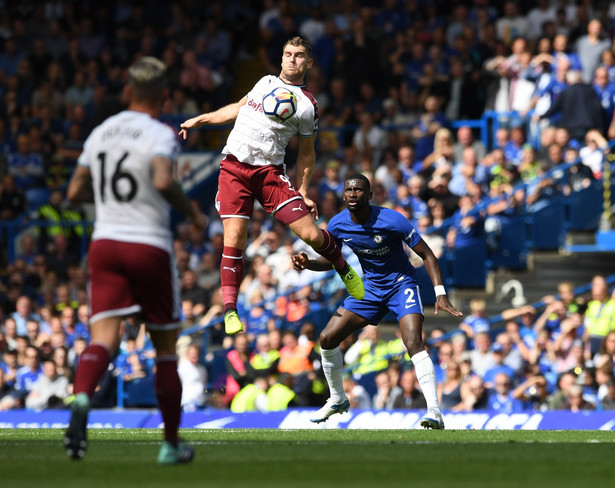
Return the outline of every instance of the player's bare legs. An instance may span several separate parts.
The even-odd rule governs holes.
[[[181,441],[178,437],[178,432],[181,416],[181,407],[182,385],[177,370],[177,362],[176,345],[178,330],[155,330],[149,326],[149,333],[156,351],[156,364],[155,389],[159,407],[164,423],[164,441],[158,454],[158,464],[173,464],[190,462],[194,456],[193,448]]]
[[[237,314],[237,300],[239,289],[243,275],[243,253],[247,240],[247,233],[249,222],[248,218],[231,217],[223,219],[224,235],[224,246],[220,268],[221,274],[221,288],[224,304],[224,314],[225,330],[227,334],[234,335],[243,331],[243,325]]]
[[[87,423],[90,406],[90,400],[98,384],[108,367],[110,361],[118,347],[120,339],[119,334],[121,317],[109,317],[97,321],[91,325],[91,342],[81,355],[78,367],[75,374],[74,389],[74,396],[71,406],[71,416],[64,440],[67,455],[74,459],[83,459],[87,448]]]
[[[349,402],[344,392],[342,375],[343,359],[339,345],[346,337],[367,325],[367,321],[358,315],[343,308],[338,308],[320,335],[321,354],[323,371],[330,389],[330,397],[322,408],[317,411],[311,418],[312,422],[319,423],[326,420],[335,413],[342,413],[348,410],[350,406]]]
[[[346,262],[341,253],[341,249],[337,245],[333,237],[325,230],[319,228],[310,214],[305,216],[289,224],[289,228],[301,239],[309,245],[319,254],[328,260],[332,266],[340,275],[350,294],[355,298],[361,300],[365,295],[363,283],[359,276]]]
[[[412,360],[420,386],[426,401],[427,407],[427,414],[421,418],[420,425],[426,428],[439,429],[444,429],[444,424],[438,403],[436,377],[433,363],[426,350],[422,338],[422,332],[423,316],[417,313],[405,315],[400,321],[400,328],[402,339]]]

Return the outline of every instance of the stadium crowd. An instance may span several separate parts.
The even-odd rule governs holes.
[[[127,65],[142,55],[156,55],[168,65],[171,91],[163,113],[170,121],[227,104],[241,62],[257,56],[270,74],[277,74],[281,45],[296,32],[312,42],[315,61],[306,85],[319,102],[320,130],[310,197],[318,203],[323,225],[340,210],[344,176],[358,170],[371,178],[375,204],[394,207],[413,222],[437,255],[447,246],[462,247],[524,202],[537,206],[555,191],[552,181],[535,179],[559,164],[582,158],[568,178],[569,192],[601,179],[606,140],[615,137],[615,56],[613,48],[615,9],[607,3],[555,1],[506,2],[501,6],[487,0],[461,2],[365,1],[298,2],[266,0],[257,8],[244,0],[203,2],[115,2],[29,1],[0,6],[0,213],[4,222],[26,215],[51,222],[21,235],[17,258],[7,262],[5,233],[0,293],[0,409],[60,407],[71,392],[71,374],[88,340],[85,256],[80,255],[81,228],[58,225],[63,220],[81,221],[83,209],[68,207],[63,194],[89,129],[122,107]],[[208,330],[209,356],[204,362],[200,334],[180,340],[185,408],[228,407],[236,411],[280,409],[288,405],[320,405],[327,394],[314,348],[320,326],[304,319],[326,297],[342,296],[342,283],[292,271],[290,256],[303,249],[284,228],[258,208],[251,222],[245,257],[248,269],[240,290],[240,316],[245,318],[247,334],[226,338],[216,319],[222,311],[219,264],[222,248],[222,225],[213,213],[204,235],[181,223],[176,228],[175,250],[181,283],[183,328],[214,323]],[[585,303],[570,296],[571,284],[563,283],[544,311],[510,310],[504,331],[494,336],[484,317],[484,304],[477,300],[455,336],[437,341],[443,331],[429,330],[430,350],[436,364],[443,410],[492,409],[509,412],[522,408],[615,408],[615,302],[602,278],[596,277]],[[373,326],[343,344],[349,373],[345,386],[354,408],[422,408],[421,397],[400,340],[383,341]],[[102,384],[95,405],[108,406],[115,404],[115,377],[120,374],[125,382],[140,381],[152,374],[152,348],[143,328],[131,318],[126,321],[122,355]],[[491,149],[467,125],[452,131],[451,121],[479,118],[486,109],[505,113]],[[184,146],[187,151],[219,150],[208,131],[192,131]],[[216,348],[221,350],[226,374],[214,379],[211,366]],[[478,216],[468,213],[480,200],[501,197]],[[48,202],[39,208],[29,201],[36,189],[48,192]],[[454,223],[447,232],[427,232],[454,215]],[[294,164],[297,144],[291,140],[286,157]],[[528,184],[523,192],[510,193],[517,182]]]

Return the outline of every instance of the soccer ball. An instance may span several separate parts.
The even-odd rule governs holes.
[[[291,118],[295,114],[297,105],[297,99],[295,94],[291,91],[282,87],[278,87],[263,97],[262,107],[265,114],[269,117],[274,120],[283,122]]]

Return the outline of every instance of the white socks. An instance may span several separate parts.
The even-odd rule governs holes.
[[[411,359],[414,365],[417,378],[426,401],[427,407],[429,409],[433,408],[439,410],[439,405],[437,395],[437,387],[435,371],[433,363],[426,350],[424,350],[412,356]]]
[[[338,403],[346,399],[343,387],[342,369],[343,363],[343,357],[339,346],[331,350],[321,348],[322,366],[325,377],[329,386],[330,396],[334,403]]]

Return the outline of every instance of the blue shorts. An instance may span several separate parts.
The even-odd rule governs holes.
[[[410,314],[424,314],[422,301],[420,295],[419,285],[415,281],[408,278],[404,278],[390,286],[378,286],[368,281],[364,282],[365,290],[365,296],[362,300],[358,300],[350,296],[343,302],[342,308],[352,312],[368,320],[369,324],[377,325],[389,311],[394,313],[399,322],[403,316]]]

